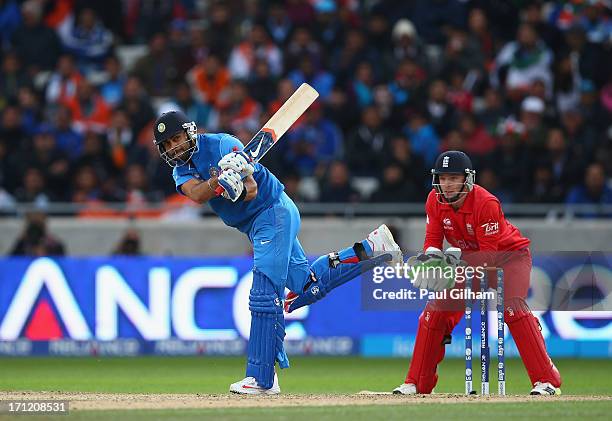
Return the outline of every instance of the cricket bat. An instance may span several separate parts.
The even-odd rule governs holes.
[[[244,148],[243,152],[248,155],[252,162],[258,162],[276,143],[311,105],[319,95],[317,91],[307,83],[303,83],[287,100],[280,108],[265,124],[260,130],[248,143]],[[217,196],[221,195],[224,191],[223,187],[218,186],[215,191]]]

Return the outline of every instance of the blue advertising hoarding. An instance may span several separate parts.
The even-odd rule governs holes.
[[[248,292],[250,287],[252,260],[246,257],[208,258],[113,258],[73,258],[51,259],[4,258],[0,262],[0,355],[136,355],[141,354],[180,355],[212,354],[217,355],[242,355],[249,332]],[[370,356],[409,356],[412,350],[419,312],[364,309],[361,289],[355,280],[339,288],[316,304],[287,315],[287,347],[290,354],[359,354]],[[612,311],[605,309],[600,311],[563,311],[538,313],[551,355],[574,357],[612,357]],[[534,257],[532,285],[548,284],[553,285],[577,269],[570,260]],[[456,338],[446,351],[448,356],[463,356],[461,345],[463,328],[461,323],[454,332]],[[513,342],[509,339],[507,355],[517,355]],[[607,280],[610,269],[599,265]]]

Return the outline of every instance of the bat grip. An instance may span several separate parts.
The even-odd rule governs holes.
[[[217,196],[221,196],[225,190],[224,189],[223,187],[219,185],[215,190],[216,197]]]

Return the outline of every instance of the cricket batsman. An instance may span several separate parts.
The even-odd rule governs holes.
[[[154,142],[162,158],[172,167],[177,191],[199,204],[208,202],[213,211],[229,226],[236,228],[248,236],[254,251],[253,282],[249,297],[249,308],[252,316],[247,354],[246,375],[244,379],[230,385],[230,392],[256,395],[279,394],[280,389],[275,369],[276,361],[282,369],[289,367],[289,361],[284,349],[285,326],[283,309],[289,312],[322,299],[328,292],[377,265],[387,262],[401,263],[402,259],[400,249],[386,226],[382,225],[368,235],[366,239],[342,250],[321,256],[310,265],[297,237],[300,227],[300,216],[297,208],[284,191],[284,187],[272,173],[259,163],[252,162],[244,152],[242,142],[228,134],[197,134],[196,124],[179,111],[171,111],[161,115],[154,124]],[[293,291],[284,303],[285,286]],[[219,185],[224,189],[220,197],[215,191]]]
[[[407,261],[413,264],[428,266],[457,265],[457,248],[461,249],[465,260],[473,266],[503,267],[505,282],[504,316],[533,386],[530,395],[554,395],[560,393],[561,376],[547,352],[538,319],[533,315],[525,300],[529,289],[532,261],[529,248],[530,240],[523,236],[519,230],[505,219],[499,200],[485,189],[475,183],[475,172],[468,156],[460,151],[448,151],[439,155],[432,170],[432,189],[426,201],[426,230],[423,253]],[[393,390],[393,394],[430,394],[438,381],[437,367],[444,357],[446,344],[450,343],[452,331],[464,314],[463,305],[453,308],[444,300],[429,300],[419,318],[417,333],[413,354],[404,384]],[[432,290],[454,288],[454,281],[422,277],[413,280],[415,286]],[[452,247],[453,252],[441,253],[445,238]],[[496,288],[496,284],[490,282],[493,277],[489,277],[490,287]]]

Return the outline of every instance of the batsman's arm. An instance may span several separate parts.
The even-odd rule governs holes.
[[[217,197],[215,190],[218,186],[217,177],[213,177],[208,180],[199,180],[192,178],[187,181],[180,186],[182,192],[193,201],[197,203],[202,204],[215,197]]]
[[[192,178],[181,185],[181,191],[194,202],[201,204],[205,203],[212,198],[217,197],[217,193],[215,191],[219,185],[216,177],[212,177],[208,181],[198,180]],[[248,201],[253,200],[256,196],[258,191],[258,187],[256,182],[252,175],[243,180],[246,194],[243,200]]]
[[[252,200],[257,196],[258,188],[257,182],[255,180],[252,175],[250,175],[244,179],[244,185],[246,193],[246,197],[245,195],[244,201],[248,201]]]

